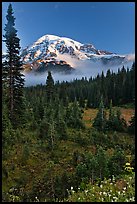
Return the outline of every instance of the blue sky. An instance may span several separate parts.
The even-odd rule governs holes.
[[[44,35],[51,34],[71,38],[82,43],[92,43],[97,49],[110,51],[115,53],[122,54],[127,54],[135,52],[135,3],[133,2],[11,2],[13,7],[14,15],[16,18],[15,22],[15,26],[18,31],[18,36],[21,40],[21,47],[25,47],[29,45]],[[10,2],[2,2],[2,30],[3,30],[7,21],[6,19],[7,9]],[[5,49],[3,44],[3,50]]]

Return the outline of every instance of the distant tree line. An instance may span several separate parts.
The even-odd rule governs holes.
[[[99,76],[99,74],[94,78],[90,77],[89,80],[85,77],[84,79],[84,77],[80,80],[77,79],[72,82],[69,82],[57,83],[56,86],[59,93],[59,97],[65,100],[66,97],[68,97],[70,101],[74,101],[76,97],[77,101],[79,101],[80,105],[80,106],[85,107],[85,106],[94,108],[98,107],[100,102],[100,98],[103,96],[104,103],[105,107],[109,107],[110,102],[112,99],[112,104],[115,106],[124,104],[132,102],[134,102],[135,98],[135,64],[134,62],[131,68],[132,69],[127,68],[127,71],[124,66],[123,66],[121,70],[119,68],[117,73],[112,72],[108,69],[105,77],[103,71]]]
[[[135,101],[135,64],[134,62],[130,70],[129,68],[125,69],[124,65],[121,70],[119,68],[117,73],[111,72],[110,69],[107,72],[105,77],[103,72],[103,70],[100,76],[99,74],[94,78],[90,77],[89,79],[82,77],[82,79],[77,79],[71,82],[59,82],[59,81],[55,83],[55,91],[58,95],[59,99],[63,100],[63,104],[65,104],[69,102],[73,102],[76,100],[78,101],[81,107],[95,108],[99,107],[101,97],[103,96],[104,105],[105,107],[109,107],[111,99],[112,101],[113,106],[118,106],[124,104],[130,103],[134,103]],[[34,87],[26,87],[26,89],[27,95],[32,93],[33,91],[37,93],[38,98],[43,98],[45,95],[46,90],[46,86],[42,85],[38,85]]]

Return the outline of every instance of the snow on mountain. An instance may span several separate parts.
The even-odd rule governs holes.
[[[70,68],[77,69],[78,69],[79,66],[81,62],[90,62],[97,63],[101,61],[102,65],[108,66],[119,65],[130,62],[131,61],[131,57],[127,57],[126,55],[121,55],[106,51],[99,50],[95,48],[92,44],[83,44],[81,43],[66,37],[61,37],[54,35],[44,35],[31,45],[24,49],[21,54],[24,65],[25,70],[46,70],[47,66],[52,66],[52,69],[56,70],[57,69],[53,66],[55,65],[59,65],[62,70],[61,65],[66,66],[68,71]]]

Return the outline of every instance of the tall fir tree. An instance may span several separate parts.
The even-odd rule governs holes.
[[[24,94],[23,90],[24,86],[24,76],[22,73],[23,69],[19,54],[20,50],[20,40],[17,36],[17,31],[14,26],[15,26],[15,18],[13,15],[13,11],[12,6],[10,3],[9,5],[6,18],[7,18],[7,23],[5,26],[5,35],[3,36],[6,40],[2,40],[6,43],[6,49],[7,47],[6,54],[6,58],[4,62],[3,61],[2,79],[3,85],[3,89],[5,89],[5,95],[8,109],[9,113],[9,118],[11,121],[13,126],[16,127],[21,124],[22,124],[23,120],[24,110]]]
[[[98,112],[96,118],[94,119],[93,126],[94,127],[99,130],[102,131],[104,131],[106,126],[106,114],[104,108],[103,97],[101,97],[101,99]]]
[[[52,75],[50,71],[48,71],[48,74],[46,82],[46,90],[47,102],[52,100],[54,96],[54,81]]]

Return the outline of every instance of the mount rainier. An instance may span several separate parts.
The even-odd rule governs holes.
[[[44,72],[50,70],[54,72],[59,72],[70,73],[74,71],[79,71],[83,70],[78,67],[82,67],[84,68],[88,63],[89,71],[93,69],[94,65],[99,66],[98,69],[101,67],[110,68],[114,66],[120,66],[120,67],[129,63],[133,62],[133,60],[127,55],[121,55],[114,53],[97,49],[91,44],[83,44],[69,38],[56,36],[54,35],[44,35],[44,36],[40,38],[35,42],[21,51],[21,58],[23,62],[23,65],[25,72]]]

